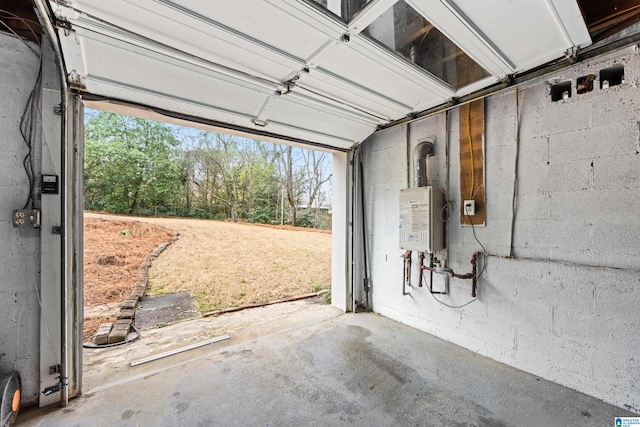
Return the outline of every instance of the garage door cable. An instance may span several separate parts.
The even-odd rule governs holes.
[[[362,155],[362,151],[360,149],[358,153],[360,177],[360,196],[362,220],[361,219],[362,227],[363,250],[364,272],[364,277],[363,281],[365,296],[365,302],[366,312],[370,311],[369,293],[370,289],[370,283],[368,262],[367,249],[366,222],[366,216],[364,190],[365,192],[364,179],[364,171]]]

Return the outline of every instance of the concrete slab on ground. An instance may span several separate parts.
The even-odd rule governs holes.
[[[136,326],[140,329],[146,329],[169,325],[174,323],[197,318],[202,317],[194,297],[188,293],[184,292],[145,297],[140,303],[135,315],[136,317]]]
[[[344,314],[330,306],[299,301],[275,307],[271,306],[211,319],[201,319],[150,331],[132,345],[93,352],[105,362],[88,367],[106,366],[119,374],[117,379],[104,373],[101,384],[85,385],[85,395],[72,401],[69,407],[62,410],[26,413],[17,422],[24,426],[120,426],[233,425],[256,426],[327,426],[344,425],[367,426],[598,426],[613,425],[614,417],[634,414],[583,394],[499,363],[417,330],[372,313]],[[229,340],[132,368],[127,366],[130,361],[170,347],[170,337],[183,339],[176,346],[223,333],[233,335]],[[155,339],[157,346],[151,348],[149,340]]]
[[[215,346],[241,343],[304,324],[321,321],[329,317],[341,314],[340,310],[325,304],[324,298],[318,297],[298,301],[273,305],[212,317],[201,318],[183,322],[160,328],[142,330],[140,339],[125,345],[103,349],[84,349],[83,360],[83,393],[92,393],[108,386],[115,381],[122,381],[132,374],[144,375],[156,369],[158,364],[166,363],[170,364],[181,363],[212,351],[213,346],[208,346],[175,355],[161,361],[130,368],[130,362],[227,334],[232,338]]]

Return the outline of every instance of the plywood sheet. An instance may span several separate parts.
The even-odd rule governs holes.
[[[464,225],[484,225],[486,216],[484,166],[484,100],[482,99],[470,103],[459,108],[460,140],[460,191],[461,197],[460,204],[460,222]],[[475,200],[475,215],[469,217],[464,214],[464,200]]]

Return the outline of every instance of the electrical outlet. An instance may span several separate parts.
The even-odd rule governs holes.
[[[14,227],[24,226],[25,222],[25,213],[26,212],[17,210],[13,212],[13,223]]]
[[[13,227],[23,227],[30,226],[34,228],[40,228],[40,209],[35,209],[31,210],[13,210]]]
[[[465,215],[471,216],[475,215],[475,200],[464,200],[464,211]]]

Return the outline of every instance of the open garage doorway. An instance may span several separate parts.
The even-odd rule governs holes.
[[[87,108],[85,114],[84,171],[84,326],[83,330],[85,391],[96,387],[109,376],[106,365],[113,363],[114,370],[121,370],[138,353],[112,358],[102,350],[124,348],[139,337],[163,335],[146,356],[209,336],[192,330],[185,338],[185,321],[208,318],[211,333],[220,331],[210,327],[219,316],[247,308],[254,308],[296,300],[308,305],[332,304],[332,295],[333,185],[334,153],[255,139],[244,135],[218,132],[201,126],[197,128]],[[345,277],[343,261],[338,277]],[[338,210],[341,216],[347,211],[342,205]]]

